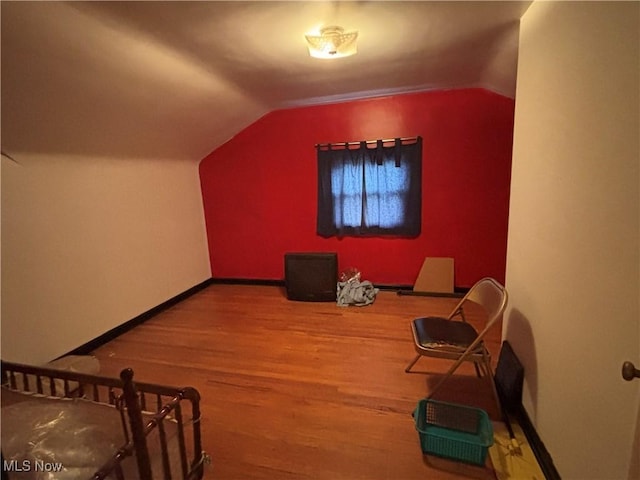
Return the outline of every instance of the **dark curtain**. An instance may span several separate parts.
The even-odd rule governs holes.
[[[409,143],[400,139],[390,143],[379,141],[372,146],[363,141],[359,145],[339,144],[319,146],[317,150],[318,172],[318,204],[317,233],[323,237],[338,236],[378,236],[383,235],[409,237],[419,236],[421,227],[422,141],[419,137]]]

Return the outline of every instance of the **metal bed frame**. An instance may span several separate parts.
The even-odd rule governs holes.
[[[91,480],[103,480],[107,478],[125,479],[122,463],[127,457],[135,457],[139,480],[152,480],[153,476],[147,440],[150,434],[157,431],[159,439],[163,478],[167,480],[172,479],[171,466],[172,460],[169,449],[166,427],[169,420],[177,426],[177,441],[179,469],[183,480],[194,480],[203,478],[204,466],[209,457],[202,449],[201,430],[200,394],[195,388],[189,387],[180,388],[133,381],[133,369],[122,369],[120,379],[7,362],[1,362],[2,386],[13,391],[36,394],[41,397],[74,398],[84,398],[100,404],[113,405],[119,412],[125,441],[106,463],[95,472]],[[3,479],[7,478],[3,461]],[[142,413],[151,411],[150,416]]]

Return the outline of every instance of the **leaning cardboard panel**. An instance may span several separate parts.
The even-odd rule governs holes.
[[[414,285],[413,290],[415,292],[454,293],[454,259],[446,257],[427,257],[424,262]]]

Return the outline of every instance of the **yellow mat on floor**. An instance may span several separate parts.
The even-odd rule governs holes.
[[[494,443],[489,449],[489,455],[498,480],[544,480],[545,477],[529,444],[524,433],[520,427],[516,422],[512,422],[512,428],[515,438],[512,442],[505,424],[501,422],[493,422],[494,436]]]

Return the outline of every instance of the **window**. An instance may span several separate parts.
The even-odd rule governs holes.
[[[421,137],[411,139],[377,140],[371,147],[370,142],[319,145],[317,149],[318,173],[318,206],[317,233],[323,237],[338,236],[365,236],[384,235],[414,237],[420,235],[421,219]]]

